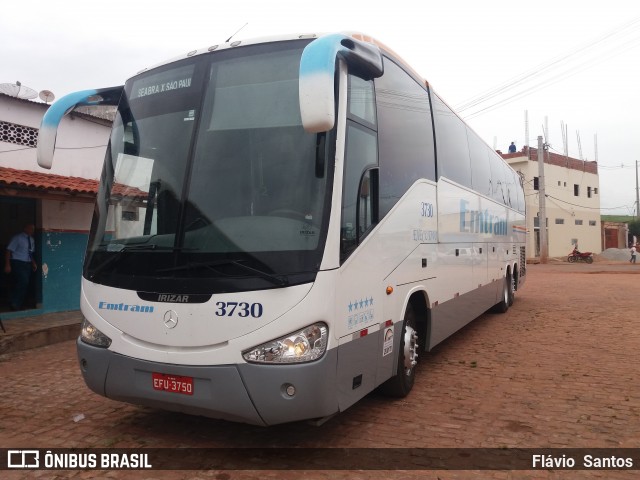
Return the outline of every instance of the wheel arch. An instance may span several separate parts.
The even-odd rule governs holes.
[[[403,319],[408,305],[412,305],[416,314],[417,320],[418,337],[423,344],[420,346],[421,350],[426,351],[429,344],[429,338],[431,331],[431,314],[430,303],[428,294],[424,288],[419,287],[410,291],[406,296],[402,310],[402,317]]]

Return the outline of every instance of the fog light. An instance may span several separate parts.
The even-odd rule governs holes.
[[[295,395],[296,391],[295,387],[292,385],[288,385],[286,388],[286,392],[288,396],[292,397]]]
[[[105,335],[100,331],[85,318],[83,321],[81,329],[81,340],[85,343],[95,346],[104,348],[108,348],[111,343],[111,339]]]

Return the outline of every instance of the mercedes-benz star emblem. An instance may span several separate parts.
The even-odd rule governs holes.
[[[171,310],[168,310],[164,315],[164,322],[165,326],[169,329],[173,329],[178,323],[178,315],[175,311]]]

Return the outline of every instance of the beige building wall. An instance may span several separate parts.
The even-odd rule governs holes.
[[[601,252],[600,189],[596,163],[578,160],[551,153],[544,163],[546,203],[548,250],[550,257],[566,257],[576,243],[581,251]],[[527,204],[527,254],[529,258],[539,256],[539,210],[539,190],[535,188],[539,174],[536,149],[531,149],[531,160],[529,160],[526,151],[503,156],[514,169],[524,175],[526,206]]]

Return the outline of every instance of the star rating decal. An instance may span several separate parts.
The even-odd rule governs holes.
[[[364,308],[367,308],[373,306],[374,301],[372,297],[367,297],[369,298],[364,297],[366,298],[361,298],[358,300],[349,301],[348,308],[349,312],[360,310]]]

